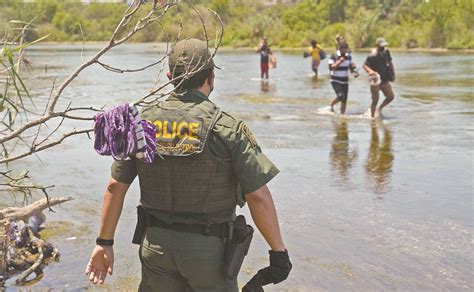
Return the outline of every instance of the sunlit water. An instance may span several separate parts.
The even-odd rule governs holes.
[[[244,52],[220,52],[215,61],[224,69],[217,72],[216,86],[211,98],[225,110],[246,120],[264,151],[282,171],[269,185],[276,203],[283,234],[294,267],[288,280],[276,286],[265,286],[270,290],[308,291],[329,290],[473,290],[473,226],[473,97],[474,57],[469,54],[392,53],[398,80],[392,85],[397,99],[385,110],[385,119],[374,121],[367,117],[370,97],[366,73],[350,82],[347,117],[330,113],[327,107],[334,94],[329,83],[327,61],[322,62],[318,81],[311,77],[309,59],[303,59],[300,53],[291,54],[277,53],[278,67],[270,71],[270,82],[262,83],[259,79],[258,55]],[[85,137],[74,137],[53,150],[41,154],[42,165],[34,158],[9,166],[13,168],[28,167],[37,182],[56,185],[52,195],[71,195],[74,201],[55,208],[56,213],[48,214],[48,228],[58,231],[49,239],[61,250],[61,261],[45,267],[43,279],[33,287],[68,289],[92,289],[83,273],[96,237],[103,190],[110,173],[111,158],[98,156],[93,150],[92,142]],[[66,91],[58,108],[64,108],[70,100],[73,106],[101,106],[133,101],[147,92],[156,80],[159,67],[137,74],[116,74],[94,67],[85,71]],[[108,278],[105,289],[135,289],[141,276],[136,247],[130,243],[135,222],[135,207],[138,202],[138,187],[136,181],[129,192],[116,236],[116,259],[114,275]],[[50,46],[33,48],[28,55],[38,76],[33,82],[42,85],[36,100],[45,101],[54,77],[58,83],[81,62],[81,46]],[[156,48],[151,45],[127,45],[115,50],[103,60],[110,65],[133,68],[145,65],[158,57]],[[257,233],[238,280],[242,286],[258,269],[267,265],[267,246],[262,237]],[[83,54],[86,59],[100,48],[96,45],[87,45]],[[91,126],[88,122],[68,122],[64,128]],[[366,53],[353,53],[355,62],[360,65],[364,60]],[[248,215],[248,209],[244,207],[240,212]]]

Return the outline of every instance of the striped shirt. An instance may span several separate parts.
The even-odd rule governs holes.
[[[331,82],[334,82],[344,84],[348,84],[349,78],[349,71],[351,67],[355,68],[355,64],[352,60],[352,56],[348,53],[346,53],[345,60],[335,69],[331,69],[331,65],[336,63],[337,61],[341,56],[339,49],[338,51],[337,49],[336,54],[331,55],[331,56],[328,61],[331,78]]]

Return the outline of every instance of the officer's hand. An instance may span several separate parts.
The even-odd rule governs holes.
[[[274,251],[270,250],[270,266],[260,270],[257,273],[243,288],[243,292],[255,292],[264,291],[261,287],[270,283],[276,284],[286,280],[292,268],[292,265],[289,259],[288,251]]]
[[[89,276],[89,280],[94,284],[103,284],[108,272],[111,276],[113,271],[114,257],[113,246],[104,246],[96,245],[93,251],[85,272],[86,275]]]

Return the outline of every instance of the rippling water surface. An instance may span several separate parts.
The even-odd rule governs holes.
[[[470,54],[392,53],[398,80],[392,85],[397,99],[385,110],[386,119],[375,121],[367,118],[370,96],[365,72],[359,79],[351,79],[347,116],[331,115],[326,108],[334,94],[329,82],[327,62],[322,62],[319,80],[311,78],[309,61],[296,54],[277,52],[278,68],[271,71],[269,83],[259,81],[258,55],[232,51],[219,53],[215,62],[224,69],[217,72],[216,87],[210,98],[225,110],[245,120],[265,152],[282,171],[269,185],[276,202],[283,234],[294,265],[290,278],[277,286],[265,286],[274,291],[363,290],[474,290],[473,217],[473,115],[474,57]],[[49,240],[60,248],[61,260],[45,268],[44,278],[33,287],[68,289],[91,289],[83,273],[94,243],[104,187],[109,176],[110,158],[98,156],[86,136],[73,138],[41,156],[43,164],[32,158],[11,167],[31,167],[33,177],[43,184],[56,184],[53,195],[71,195],[75,200],[56,208],[56,213],[48,214]],[[159,68],[133,74],[116,74],[94,67],[85,71],[66,91],[59,107],[65,108],[70,101],[73,106],[101,106],[133,101],[147,92],[156,78]],[[132,289],[138,286],[140,270],[136,247],[130,244],[135,220],[135,207],[138,201],[138,187],[136,181],[128,194],[116,237],[116,260],[114,274],[103,287],[110,289]],[[36,92],[38,103],[46,100],[52,80],[62,81],[81,61],[81,45],[44,45],[33,49],[28,53],[37,77],[33,81],[43,89]],[[127,45],[113,50],[103,61],[114,66],[136,68],[156,60],[160,49],[151,45]],[[239,277],[241,285],[267,263],[267,247],[262,237],[257,234]],[[100,46],[88,45],[83,52],[84,58],[90,57]],[[65,128],[90,126],[90,122],[65,123]],[[355,62],[362,65],[366,53],[353,53]],[[238,212],[249,214],[245,208]]]

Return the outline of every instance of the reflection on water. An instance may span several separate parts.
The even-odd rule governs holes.
[[[261,91],[266,92],[270,91],[268,90],[270,89],[268,80],[262,80],[261,83]]]
[[[394,157],[392,146],[392,142],[393,138],[391,130],[381,122],[372,121],[370,131],[370,140],[367,158],[364,165],[365,171],[369,179],[369,188],[373,189],[375,194],[385,193],[391,190],[391,179]],[[358,158],[358,151],[351,146],[349,137],[348,122],[346,119],[339,119],[333,122],[335,135],[332,141],[329,161],[331,165],[331,169],[333,180],[339,183],[346,183],[349,181],[351,170],[356,163]],[[383,136],[379,136],[379,131],[383,132]]]
[[[330,153],[330,158],[331,168],[333,173],[332,175],[338,178],[337,180],[347,181],[349,172],[354,163],[357,159],[358,155],[356,150],[350,149],[349,140],[348,124],[346,119],[334,122],[335,130],[336,134],[333,139]]]
[[[385,193],[391,189],[391,178],[394,156],[392,149],[392,134],[390,129],[380,123],[383,133],[383,139],[381,142],[379,136],[377,123],[375,121],[371,123],[371,139],[367,159],[365,165],[365,169],[368,176],[374,186],[374,192],[379,194],[381,193]]]

